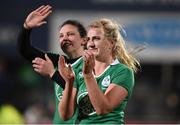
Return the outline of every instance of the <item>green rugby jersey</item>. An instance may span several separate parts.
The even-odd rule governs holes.
[[[53,82],[54,86],[55,96],[56,105],[55,103],[55,112],[53,120],[53,124],[72,124],[76,123],[78,114],[78,108],[76,108],[76,110],[72,118],[66,121],[62,120],[59,114],[58,107],[60,101],[61,101],[63,94],[63,89],[55,82]],[[72,64],[71,65],[75,71],[79,66],[79,63],[81,63],[82,57],[80,58]]]
[[[78,69],[75,70],[76,77],[75,80],[74,85],[77,89],[77,102],[79,110],[79,114],[80,124],[124,124],[124,111],[126,107],[129,97],[131,96],[134,85],[134,76],[133,71],[126,66],[127,65],[122,64],[116,59],[113,63],[106,68],[103,73],[98,76],[95,76],[95,78],[97,82],[99,87],[102,91],[104,94],[106,90],[111,83],[124,87],[128,92],[128,96],[122,101],[120,105],[111,112],[105,115],[97,115],[92,105],[88,96],[88,94],[82,73],[83,62],[79,63]]]

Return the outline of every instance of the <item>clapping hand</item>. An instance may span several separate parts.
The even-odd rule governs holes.
[[[94,54],[90,51],[86,50],[85,49],[83,58],[84,60],[83,73],[83,75],[87,75],[92,73],[93,71],[93,69],[95,65],[95,59]]]
[[[73,83],[75,76],[72,68],[70,64],[67,65],[65,62],[65,60],[63,56],[60,56],[59,58],[58,65],[58,69],[60,74],[67,83]]]

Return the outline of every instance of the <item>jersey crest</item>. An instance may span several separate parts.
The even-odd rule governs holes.
[[[83,78],[83,73],[81,72],[79,72],[79,78]]]
[[[106,87],[105,88],[109,86],[110,84],[110,76],[109,75],[105,77],[104,76],[104,80],[103,78],[101,85],[102,83],[102,87]]]

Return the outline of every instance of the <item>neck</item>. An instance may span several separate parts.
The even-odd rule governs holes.
[[[70,59],[74,59],[79,57],[83,55],[83,50],[78,50],[80,51],[75,51],[68,54],[67,54]]]
[[[102,61],[100,61],[96,59],[95,61],[94,74],[96,75],[100,75],[103,71],[104,73],[104,70],[115,60],[113,58],[109,58],[109,59]]]

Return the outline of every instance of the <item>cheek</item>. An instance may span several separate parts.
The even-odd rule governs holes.
[[[104,44],[101,44],[100,48],[104,50],[105,50],[109,47],[108,46],[106,43],[102,43]]]
[[[104,53],[110,53],[111,51],[111,47],[107,44],[103,44],[101,47],[101,51]]]
[[[59,40],[59,44],[62,49],[62,46],[63,42]]]
[[[71,41],[77,41],[79,38],[80,37],[76,35],[72,35],[67,38]]]

